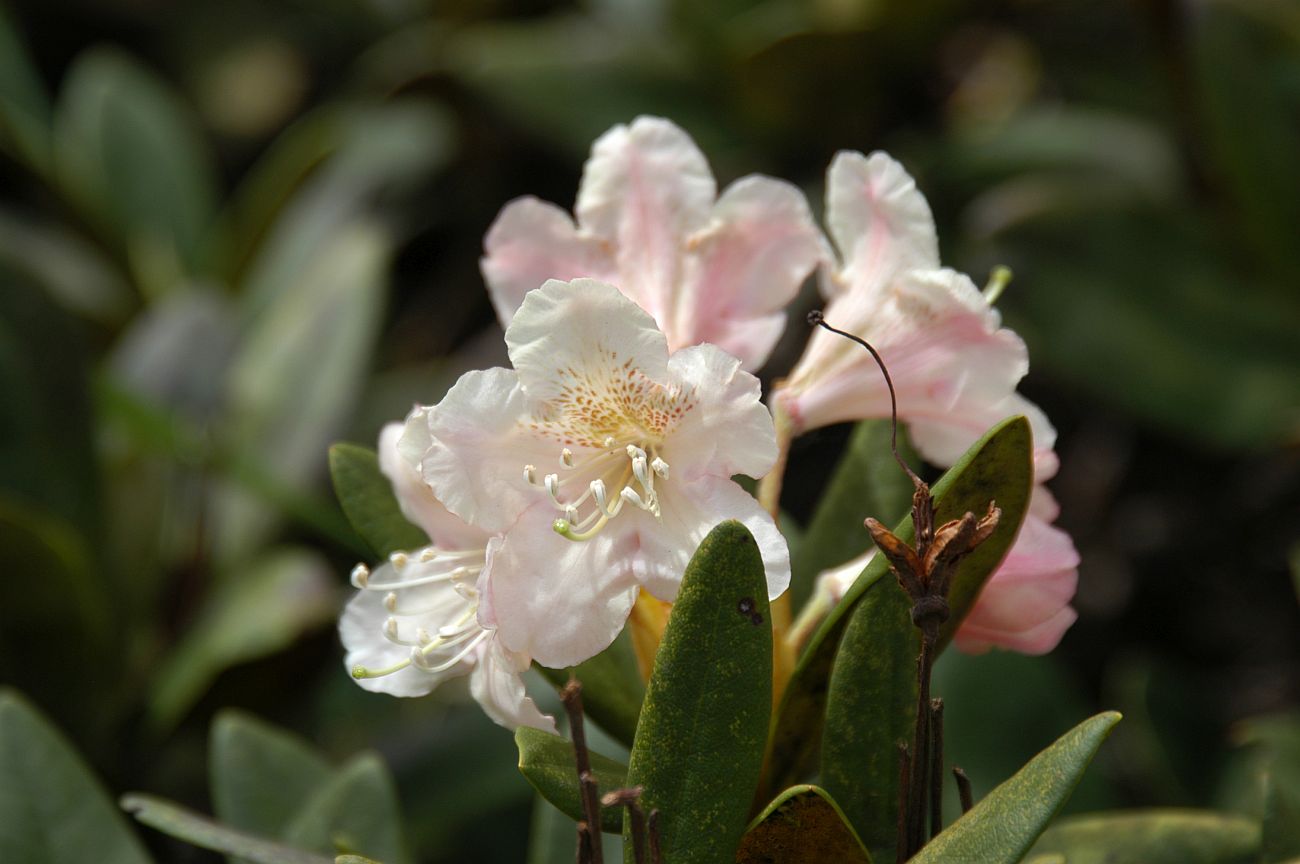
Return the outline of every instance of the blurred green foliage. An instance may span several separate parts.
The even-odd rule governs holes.
[[[314,790],[326,810],[359,789],[373,802],[393,786],[371,756],[331,767],[372,746],[388,759],[405,816],[403,842],[417,861],[520,860],[533,799],[509,738],[450,693],[403,703],[361,692],[346,677],[330,626],[353,561],[371,557],[328,489],[327,446],[340,438],[373,445],[380,423],[439,396],[462,369],[499,363],[502,351],[476,268],[483,233],[502,203],[524,193],[569,204],[589,142],[611,125],[648,112],[672,117],[697,139],[723,182],[759,170],[799,182],[817,207],[822,171],[837,148],[888,149],[910,167],[935,208],[947,262],[977,275],[1005,263],[1017,274],[1001,305],[1035,361],[1027,389],[1060,426],[1062,520],[1083,551],[1078,624],[1052,659],[954,658],[946,689],[953,747],[984,793],[1090,707],[1118,707],[1128,716],[1114,743],[1127,755],[1078,797],[1080,807],[1127,803],[1208,806],[1262,772],[1291,772],[1258,812],[1294,806],[1295,769],[1232,752],[1231,723],[1300,704],[1300,616],[1288,572],[1300,535],[1300,15],[1292,4],[1247,0],[1126,4],[855,0],[587,0],[412,0],[188,4],[15,0],[0,11],[0,677],[44,710],[114,789],[146,788],[208,810],[204,741],[216,710],[232,705],[294,728],[330,753],[295,756],[325,778]],[[793,519],[806,522],[845,435],[831,429],[795,446],[786,490]],[[781,375],[804,339],[795,326],[764,374]],[[267,829],[232,814],[215,775],[211,802],[235,827]],[[285,817],[302,836],[322,837],[321,816]],[[0,722],[28,723],[26,704],[6,696]],[[211,746],[229,746],[231,715],[220,715]],[[152,836],[158,858],[199,859]],[[1295,855],[1293,834],[1266,838]],[[810,285],[795,312],[816,304]],[[68,788],[87,782],[72,764]]]

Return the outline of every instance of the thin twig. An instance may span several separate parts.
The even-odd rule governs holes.
[[[908,816],[910,809],[910,796],[911,762],[908,745],[900,740],[897,745],[899,756],[899,785],[896,840],[896,863],[903,864],[910,856],[910,828]]]
[[[662,864],[660,821],[660,810],[652,809],[649,814],[647,828],[650,858],[649,864]]]
[[[971,783],[968,776],[960,766],[954,766],[952,770],[958,789],[960,804],[963,816],[973,808],[973,796]]]
[[[603,852],[600,834],[600,806],[596,781],[591,769],[589,752],[586,745],[580,682],[572,676],[560,694],[570,722],[570,731],[574,746],[579,783],[580,795],[584,818],[579,824],[579,850],[578,859],[580,863],[603,864]],[[587,857],[583,857],[584,845]]]
[[[944,704],[942,698],[933,698],[930,703],[930,740],[931,744],[930,763],[931,770],[930,783],[930,838],[936,837],[943,829],[942,805],[943,789],[944,742],[943,717]]]
[[[639,786],[611,791],[601,798],[601,804],[606,807],[625,807],[628,811],[635,864],[646,864],[645,849],[646,820],[639,801],[643,788]]]

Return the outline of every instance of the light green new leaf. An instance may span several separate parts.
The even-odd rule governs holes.
[[[332,859],[278,843],[222,825],[202,815],[169,801],[152,796],[140,794],[127,794],[121,799],[120,806],[142,823],[159,831],[205,849],[223,853],[254,864],[332,864]],[[77,861],[103,861],[102,857],[92,856]]]
[[[602,729],[627,747],[631,745],[645,695],[645,686],[639,672],[629,630],[625,628],[609,647],[599,654],[575,667],[558,670],[537,666],[538,671],[558,688],[562,688],[572,676],[581,682],[584,713],[600,725]]]
[[[529,782],[546,800],[575,821],[583,818],[579,791],[574,747],[571,741],[532,727],[520,727],[514,735],[519,754],[519,770]],[[592,771],[596,778],[600,794],[625,787],[628,767],[595,751],[589,751]],[[601,814],[601,827],[604,832],[621,832],[623,817],[622,808],[603,808]]]
[[[1260,844],[1260,827],[1257,821],[1246,817],[1208,811],[1160,809],[1104,813],[1063,819],[1045,831],[1025,860],[1026,864],[1035,864],[1051,856],[1063,856],[1067,864],[1250,864],[1258,859]]]
[[[1003,512],[998,531],[960,564],[949,597],[952,613],[941,635],[941,645],[947,642],[974,601],[985,579],[1002,559],[1022,519],[1028,501],[1031,469],[1029,424],[1022,416],[997,424],[932,486],[938,522],[959,517],[966,512],[983,513],[994,498]],[[875,557],[812,637],[798,663],[781,701],[772,732],[766,793],[804,778],[817,763],[831,677],[841,640],[862,599],[872,593],[872,616],[877,603],[884,604],[896,638],[901,631],[897,617],[902,595],[881,556]],[[897,677],[904,693],[888,696],[906,706],[909,687],[914,701],[916,685],[903,682],[901,674]],[[824,784],[856,822],[855,807],[828,784]],[[912,540],[910,517],[899,524],[895,532],[903,540]],[[896,782],[896,770],[884,781],[891,789]],[[885,716],[882,706],[871,708],[871,716]],[[870,832],[861,832],[869,845],[875,842]],[[894,641],[892,651],[906,651]],[[886,744],[892,753],[895,737]],[[917,653],[913,645],[911,665]]]
[[[344,513],[355,530],[379,557],[385,557],[393,552],[418,548],[430,543],[423,531],[411,524],[402,513],[394,494],[391,482],[381,473],[375,451],[367,447],[349,443],[336,443],[329,448],[329,466],[335,492]]]
[[[332,766],[306,742],[285,731],[238,711],[225,710],[213,721],[209,746],[209,772],[212,802],[216,817],[234,828],[269,837],[280,837],[295,815],[315,792],[327,783],[333,772]]]
[[[894,525],[908,513],[913,492],[912,483],[894,460],[889,448],[890,424],[884,420],[869,420],[858,423],[796,551],[792,550],[792,598],[797,608],[810,593],[820,572],[848,561],[871,548],[871,538],[862,523],[868,514],[887,525]],[[899,454],[914,464],[914,453],[903,441]]]
[[[12,690],[0,690],[0,805],[0,861],[33,864],[148,864],[149,858],[134,833],[111,802],[102,786],[68,743],[28,702]]]
[[[153,296],[171,289],[176,282],[200,268],[214,209],[216,173],[211,152],[191,111],[162,79],[127,55],[111,48],[94,48],[80,55],[67,75],[56,112],[54,144],[56,174],[67,195],[78,203],[107,236],[115,239],[128,256],[139,283]]]
[[[231,448],[236,457],[265,471],[268,481],[286,490],[302,492],[326,471],[326,450],[348,419],[372,356],[385,300],[390,238],[376,225],[354,224],[336,234],[275,296],[274,301],[257,315],[230,371],[228,406],[233,422]],[[275,519],[267,504],[243,489],[224,488],[216,501],[214,550],[223,566],[236,566],[275,530]]]
[[[954,861],[977,861],[983,864],[1014,864],[1022,859],[1067,799],[1100,746],[1120,718],[1117,712],[1107,712],[1095,716],[1075,727],[1035,757],[1014,776],[997,787],[968,812],[933,839],[911,860],[912,864],[943,864]]]
[[[302,632],[332,619],[336,612],[336,598],[329,566],[317,552],[304,549],[289,548],[268,551],[234,581],[228,581],[217,588],[200,615],[158,673],[149,706],[153,721],[164,728],[177,721],[202,693],[215,676],[228,667],[273,653],[292,643]]]
[[[0,144],[39,173],[48,169],[51,109],[47,92],[6,6],[0,6]]]
[[[826,791],[811,785],[798,785],[785,790],[753,821],[742,839],[735,864],[821,864],[826,861],[841,864],[871,864],[872,858],[836,803]]]
[[[742,524],[729,520],[712,529],[690,561],[656,658],[630,757],[627,783],[643,786],[642,808],[660,810],[663,859],[678,864],[731,861],[743,833],[761,768],[771,709],[772,638],[764,568],[755,539]],[[630,860],[631,844],[625,842],[625,861]]]
[[[367,753],[355,757],[346,764],[306,802],[283,832],[282,837],[289,844],[320,851],[361,854],[392,864],[408,864],[412,859],[403,834],[396,788],[389,769],[378,755]]]

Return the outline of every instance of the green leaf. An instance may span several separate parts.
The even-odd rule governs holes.
[[[133,832],[107,796],[105,790],[68,743],[26,700],[12,690],[0,690],[0,817],[0,860],[30,864],[148,864],[149,858]]]
[[[798,785],[785,790],[753,821],[742,839],[735,864],[821,864],[826,861],[842,864],[871,864],[871,857],[835,802],[826,791],[811,785]]]
[[[128,256],[139,283],[156,297],[199,268],[214,209],[216,173],[211,153],[190,110],[162,79],[127,55],[111,48],[94,48],[79,56],[67,75],[56,113],[54,150],[56,173],[65,191],[109,237],[115,237]]]
[[[950,595],[951,616],[940,637],[945,645],[974,601],[985,579],[1002,559],[1023,516],[1030,489],[1030,429],[1024,417],[1011,418],[995,426],[932,486],[938,522],[959,517],[966,512],[982,513],[993,498],[1003,510],[999,530],[960,564]],[[831,676],[842,638],[862,599],[872,593],[871,609],[882,603],[896,634],[901,632],[897,615],[902,598],[882,556],[876,556],[811,638],[782,696],[770,742],[767,792],[800,780],[817,765]],[[901,539],[912,539],[910,517],[899,524],[895,532]],[[909,690],[915,700],[915,683],[905,684],[903,694],[887,696],[907,705]],[[826,786],[854,819],[854,807],[826,783]],[[869,716],[893,718],[880,706],[871,706]],[[891,789],[896,782],[895,770],[885,781]],[[869,832],[861,832],[870,845],[873,841]],[[895,737],[886,743],[892,754]],[[895,643],[892,650],[907,651]]]
[[[895,524],[909,512],[913,489],[911,482],[894,460],[889,448],[890,424],[884,420],[869,420],[858,423],[796,551],[792,553],[794,605],[798,608],[811,592],[818,573],[862,555],[871,545],[870,537],[863,525],[864,518],[869,515],[888,525]],[[899,454],[914,464],[915,453],[903,441]]]
[[[161,727],[168,727],[183,715],[218,673],[231,666],[270,654],[291,644],[302,632],[332,619],[338,610],[329,566],[318,553],[305,549],[287,548],[265,553],[263,558],[240,574],[238,580],[223,582],[209,599],[198,618],[158,672],[149,705],[153,721]]]
[[[581,682],[584,712],[619,742],[630,747],[632,742],[645,695],[645,685],[641,678],[628,629],[624,628],[612,644],[603,652],[577,666],[558,670],[537,666],[538,671],[558,688],[562,688],[572,676]]]
[[[380,471],[376,452],[372,449],[351,443],[336,443],[329,448],[329,466],[335,492],[345,514],[355,530],[380,558],[400,550],[411,550],[428,544],[429,540],[421,530],[410,523],[402,513],[393,491],[392,484]]]
[[[121,806],[143,824],[202,848],[224,853],[255,864],[332,864],[333,859],[291,847],[227,827],[179,805],[153,796],[135,793],[122,796]],[[98,856],[91,856],[83,860],[104,860]]]
[[[281,837],[285,829],[305,803],[333,774],[333,767],[306,742],[289,733],[239,711],[225,710],[213,722],[209,747],[209,769],[212,803],[216,817],[234,828],[269,837]]]
[[[546,800],[575,821],[583,818],[579,791],[574,747],[571,741],[532,727],[520,727],[514,735],[519,754],[519,770],[529,782]],[[626,786],[627,766],[589,749],[592,770],[601,794]],[[601,808],[601,827],[603,831],[618,833],[622,830],[623,813],[621,808]]]
[[[1158,809],[1095,814],[1064,819],[1048,829],[1034,845],[1025,861],[1032,864],[1048,856],[1060,855],[1070,864],[1248,864],[1257,860],[1260,846],[1260,825],[1254,819],[1209,811]]]
[[[391,240],[377,225],[354,224],[338,232],[312,259],[251,323],[250,330],[230,369],[228,407],[233,420],[230,446],[236,459],[260,467],[268,482],[287,490],[304,491],[326,470],[325,450],[347,421],[369,365],[381,323]],[[223,488],[216,502],[214,549],[223,566],[236,566],[275,530],[274,514],[260,499],[243,489]]]
[[[912,864],[935,864],[961,860],[978,861],[982,864],[1013,864],[1020,861],[1067,799],[1100,746],[1120,718],[1117,712],[1105,712],[1081,723],[1035,757],[1014,776],[996,788],[971,810],[934,838],[911,860]]]
[[[48,170],[51,108],[48,94],[15,26],[7,6],[0,6],[0,144],[37,171],[42,172]]]
[[[346,764],[323,786],[316,791],[285,829],[282,836],[289,844],[317,850],[362,854],[393,864],[407,864],[412,860],[402,830],[400,811],[394,782],[387,766],[379,756],[367,753],[355,757]]]
[[[827,692],[820,767],[821,782],[843,808],[871,850],[891,850],[897,835],[898,760],[896,742],[911,740],[916,717],[917,683],[916,663],[921,641],[920,632],[911,619],[911,602],[888,570],[883,556],[876,556],[859,581],[872,580],[853,610],[836,654]],[[982,515],[993,500],[1003,511],[995,533],[960,563],[949,592],[951,613],[944,627],[945,642],[964,618],[981,589],[1014,541],[1027,510],[1033,481],[1031,434],[1028,422],[1021,417],[1002,426],[999,449],[986,448],[968,465],[952,488],[936,495],[936,526],[970,511]],[[896,533],[906,541],[912,540],[910,517]]]
[[[726,521],[712,530],[691,559],[656,657],[630,757],[627,783],[644,787],[642,807],[660,810],[663,860],[682,863],[731,861],[746,826],[747,816],[761,768],[771,709],[772,638],[764,568],[756,542],[740,522]]]

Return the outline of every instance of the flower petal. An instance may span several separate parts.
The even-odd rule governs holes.
[[[630,126],[616,125],[595,142],[585,168],[575,210],[581,227],[616,250],[620,288],[660,321],[671,320],[669,304],[682,275],[682,254],[685,238],[705,224],[717,187],[704,157],[687,133],[663,118],[639,117]]]
[[[715,204],[709,224],[689,238],[685,275],[665,317],[659,317],[673,349],[705,342],[717,344],[742,358],[747,369],[755,369],[765,361],[781,332],[771,330],[770,319],[788,304],[825,253],[821,235],[814,224],[804,195],[793,185],[766,177],[748,176],[729,186]],[[770,324],[762,333],[762,341],[735,338],[738,325],[765,318]]]
[[[532,506],[504,535],[480,577],[480,620],[497,627],[497,637],[508,649],[529,654],[544,667],[561,668],[583,662],[607,647],[622,629],[639,590],[629,562],[638,555],[636,533],[620,532],[613,525],[586,541],[570,541],[553,531],[554,511],[548,500]]]
[[[956,645],[965,652],[977,653],[994,645],[1029,654],[1041,654],[1052,650],[1077,616],[1069,606],[1077,585],[1079,556],[1069,535],[1032,514],[1027,516],[1015,543],[1002,564],[989,580],[955,637]]]
[[[770,412],[761,402],[761,388],[758,379],[741,369],[739,360],[715,346],[706,344],[683,349],[673,354],[668,363],[671,380],[684,391],[693,393],[693,407],[684,414],[665,443],[663,454],[679,478],[692,480],[704,473],[728,477],[739,473],[759,479],[771,470],[777,455],[774,426]]]
[[[514,371],[497,368],[468,372],[460,378],[437,406],[415,410],[408,418],[401,445],[411,459],[419,459],[422,476],[449,511],[486,532],[502,532],[536,497],[537,492],[524,478],[524,466],[530,463],[541,464],[556,458],[557,448],[529,433],[524,394]]]
[[[1040,408],[1016,392],[1003,399],[985,403],[977,399],[963,400],[962,408],[942,417],[922,417],[909,423],[910,436],[919,453],[936,465],[952,465],[981,436],[996,423],[1018,414],[1026,416],[1030,423],[1033,443],[1034,477],[1039,483],[1055,475],[1059,462],[1053,450],[1057,431]]]
[[[666,483],[661,493],[661,518],[657,523],[647,514],[638,514],[640,554],[632,561],[636,577],[655,597],[670,602],[675,600],[687,565],[702,541],[718,523],[731,519],[738,520],[749,529],[758,544],[765,568],[769,597],[773,599],[785,591],[789,584],[791,574],[787,542],[769,515],[749,493],[728,478],[707,475],[690,482]]]
[[[668,347],[653,318],[613,286],[591,279],[576,279],[571,282],[548,281],[539,289],[528,293],[505,335],[510,357],[531,406],[571,393],[576,386],[600,395],[627,383],[663,383],[667,377]]]
[[[502,327],[508,326],[527,292],[536,289],[549,279],[568,280],[579,277],[593,277],[614,281],[616,276],[613,259],[607,247],[595,239],[580,233],[568,213],[552,204],[528,196],[511,201],[501,211],[484,240],[485,255],[479,264]]]
[[[511,652],[504,648],[496,637],[489,637],[480,651],[478,662],[469,678],[470,693],[491,719],[499,725],[512,730],[525,725],[555,734],[556,730],[554,719],[541,713],[532,699],[526,695],[522,674],[528,669],[530,664],[527,655]]]
[[[415,525],[425,531],[431,542],[448,549],[464,549],[482,547],[488,536],[449,512],[435,497],[433,491],[420,474],[418,461],[412,462],[404,456],[399,444],[405,429],[405,423],[388,423],[381,431],[378,444],[378,460],[381,471],[392,483],[395,496],[403,515]]]
[[[901,165],[883,152],[874,152],[868,157],[857,152],[841,151],[834,159],[827,173],[826,220],[831,235],[840,253],[844,265],[835,278],[822,281],[827,298],[844,291],[875,295],[899,274],[909,269],[930,269],[939,267],[938,241],[930,208],[911,177]]]

